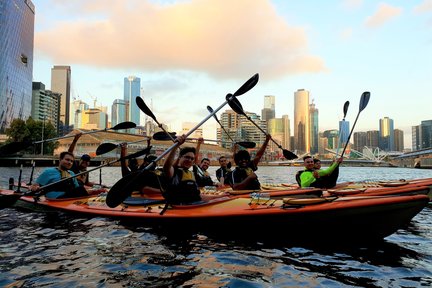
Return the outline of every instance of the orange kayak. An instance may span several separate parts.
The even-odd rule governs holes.
[[[193,229],[193,231],[213,233],[217,235],[247,235],[255,237],[269,236],[275,239],[314,239],[320,242],[323,238],[330,239],[357,241],[372,241],[386,237],[403,227],[428,204],[429,198],[425,195],[389,196],[326,197],[324,201],[316,202],[286,199],[282,200],[272,199],[233,198],[228,196],[216,197],[188,205],[169,205],[167,210],[165,204],[150,202],[146,205],[130,206],[121,205],[115,208],[109,208],[105,203],[105,193],[98,196],[80,199],[56,200],[49,200],[42,197],[36,202],[32,197],[24,196],[20,200],[35,205],[58,210],[82,214],[90,216],[106,216],[134,221],[140,225],[153,226],[160,226],[172,231],[181,231]]]

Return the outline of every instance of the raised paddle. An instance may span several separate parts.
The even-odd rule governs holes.
[[[168,134],[162,131],[159,131],[154,134],[153,137],[154,140],[163,141],[167,141],[172,139],[166,135]],[[257,145],[256,144],[255,142],[247,141],[241,141],[235,143],[245,148],[253,148]],[[224,142],[220,140],[207,139],[203,139],[204,141],[215,142]],[[177,132],[167,132],[172,135],[171,136],[175,137],[176,133]],[[187,140],[198,140],[198,138],[187,138]]]
[[[134,173],[131,173],[119,180],[110,190],[107,195],[106,199],[106,203],[109,207],[113,208],[119,205],[128,197],[129,197],[134,190],[134,185],[141,176],[154,166],[156,162],[157,162],[170,152],[177,147],[177,143],[175,143],[167,149],[147,166],[142,169],[138,170]],[[256,74],[243,84],[232,96],[237,95],[241,95],[245,93],[254,87],[257,83],[259,78],[258,74]],[[194,127],[186,133],[186,137],[190,135],[204,123],[227,104],[229,100],[227,100]]]
[[[360,114],[366,107],[369,101],[370,97],[370,92],[366,91],[362,93],[359,105],[359,110],[355,120],[348,137],[343,150],[341,154],[343,158],[343,156],[349,143],[351,137]]]
[[[244,116],[254,125],[264,134],[267,135],[265,136],[270,135],[270,138],[274,144],[278,146],[278,148],[282,149],[284,157],[288,160],[292,160],[298,158],[294,153],[286,149],[285,149],[272,138],[270,134],[267,133],[250,118],[244,111],[241,104],[235,96],[231,97],[230,98],[228,94],[227,96],[227,100],[230,107],[237,113]]]
[[[343,117],[342,122],[346,121],[345,120],[348,109],[350,103],[351,102],[347,101],[344,103],[343,110]],[[338,140],[338,144],[336,152],[336,159],[338,156],[339,150],[339,146],[341,142],[342,135],[341,131],[343,131],[343,128],[344,127],[339,127],[341,128],[339,131]]]
[[[59,181],[48,184],[43,186],[38,189],[38,191],[43,191],[43,190],[53,186],[67,180],[72,179],[81,175],[94,171],[113,164],[122,160],[125,160],[133,158],[137,158],[143,155],[145,155],[149,153],[151,149],[151,146],[149,146],[144,149],[120,158],[103,164],[97,167],[78,173],[73,176],[59,180]],[[43,194],[43,193],[38,192],[40,193],[36,193],[37,196]]]
[[[4,156],[13,154],[25,149],[29,147],[34,144],[40,144],[38,143],[53,141],[66,138],[75,137],[75,133],[71,135],[67,135],[59,137],[47,139],[39,141],[32,142],[28,141],[18,142],[12,142],[7,144],[0,147],[0,155]],[[99,130],[95,130],[81,133],[82,135],[95,133],[102,132],[110,130],[119,130],[135,128],[136,124],[132,122],[126,121],[127,122],[122,122],[118,124],[113,127]]]
[[[139,96],[137,96],[136,99],[136,103],[137,105],[140,109],[142,111],[147,115],[153,119],[157,124],[159,128],[165,132],[171,139],[173,142],[175,139],[175,137],[172,137],[172,135],[166,131],[162,124],[158,122],[158,121],[155,116],[145,103],[143,99]]]
[[[99,145],[96,150],[96,155],[101,155],[109,152],[115,149],[121,145],[122,144],[107,143],[103,143]],[[147,138],[143,139],[131,142],[127,142],[128,146],[130,144],[140,143],[139,142],[147,141],[151,138]]]
[[[0,207],[3,208],[11,206],[22,196],[39,196],[44,194],[44,190],[60,183],[74,178],[79,176],[113,164],[122,160],[126,160],[131,158],[135,158],[149,153],[151,146],[137,152],[118,159],[111,161],[99,166],[89,170],[78,173],[71,177],[61,179],[61,180],[42,186],[36,191],[30,191],[22,193],[19,190],[12,194],[1,194],[0,197],[1,201]]]
[[[213,116],[214,118],[221,127],[228,137],[232,142],[235,142],[226,130],[217,117],[215,113]],[[213,110],[211,106],[207,106],[207,110],[211,113],[213,112]]]

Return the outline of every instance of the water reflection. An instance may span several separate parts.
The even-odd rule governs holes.
[[[13,209],[0,209],[0,286],[11,284],[20,287],[37,287],[41,286],[62,287],[294,287],[304,286],[311,287],[407,287],[432,286],[432,256],[431,207],[427,207],[415,218],[408,227],[373,245],[320,245],[321,239],[315,239],[317,245],[291,244],[284,241],[257,241],[253,239],[226,238],[200,233],[174,234],[155,228],[148,228],[102,217],[88,218],[73,216],[63,213],[31,213]],[[371,180],[374,172],[382,176],[393,175],[394,179],[414,177],[407,174],[407,169],[387,169],[379,173],[375,170],[360,176],[356,173],[341,175],[347,179],[366,176]],[[260,179],[275,179],[279,182],[290,182],[286,175],[290,175],[292,171],[286,168],[267,170],[267,166],[260,168]],[[104,182],[114,177],[110,174],[104,174]],[[431,170],[427,172],[416,177],[430,177]],[[262,233],[272,233],[260,226]],[[116,172],[115,168],[104,172]],[[269,177],[265,172],[272,171]]]

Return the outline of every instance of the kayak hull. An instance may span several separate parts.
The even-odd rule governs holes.
[[[408,196],[375,196],[353,197],[334,197],[332,201],[311,205],[288,205],[279,200],[259,200],[255,203],[253,199],[223,197],[217,198],[192,205],[184,205],[170,206],[167,210],[164,204],[151,204],[144,206],[121,206],[114,208],[107,207],[103,196],[74,200],[51,200],[41,199],[36,203],[32,197],[22,197],[21,200],[38,206],[91,216],[102,216],[122,219],[134,224],[161,228],[165,231],[173,233],[203,233],[219,237],[280,240],[287,242],[297,241],[340,242],[367,242],[380,240],[390,235],[409,224],[412,218],[420,212],[429,202],[429,198],[424,195],[412,195]]]

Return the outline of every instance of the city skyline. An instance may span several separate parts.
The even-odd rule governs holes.
[[[142,96],[147,103],[152,103],[152,110],[161,123],[169,125],[172,130],[181,131],[181,122],[200,122],[208,113],[206,106],[219,107],[227,93],[233,92],[251,76],[258,71],[260,80],[255,88],[239,98],[245,110],[260,114],[264,95],[274,95],[276,100],[276,118],[287,115],[294,120],[294,92],[300,89],[308,90],[319,112],[319,130],[335,129],[342,117],[342,106],[348,99],[351,103],[346,119],[353,122],[357,113],[361,92],[371,91],[371,100],[359,119],[355,131],[377,130],[381,118],[388,117],[394,120],[394,128],[404,130],[406,147],[411,147],[411,127],[430,119],[432,58],[429,52],[432,45],[432,1],[371,3],[366,1],[331,1],[321,2],[256,1],[251,5],[244,1],[127,1],[127,4],[109,1],[80,1],[66,2],[33,0],[36,7],[35,30],[35,46],[33,80],[42,82],[50,89],[49,72],[54,65],[70,65],[72,69],[72,96],[91,104],[91,95],[95,95],[101,104],[110,107],[115,99],[122,99],[124,76],[133,75],[141,78]],[[203,126],[213,139],[216,135],[217,122],[210,120]],[[213,13],[206,8],[211,6],[233,17]]]

